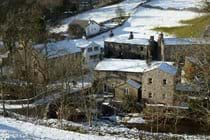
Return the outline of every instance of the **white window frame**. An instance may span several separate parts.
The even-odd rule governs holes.
[[[124,94],[129,95],[129,89],[127,88],[124,89]]]

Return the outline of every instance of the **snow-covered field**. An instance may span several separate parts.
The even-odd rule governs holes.
[[[37,125],[30,123],[19,121],[13,119],[0,117],[0,139],[7,140],[125,140],[125,138],[114,137],[108,136],[99,136],[91,135],[81,134],[74,132],[66,131],[48,127]]]
[[[141,7],[136,10],[136,11],[128,20],[124,25],[120,27],[113,30],[113,33],[117,36],[124,36],[128,37],[129,36],[129,32],[133,32],[134,34],[134,38],[148,38],[152,35],[156,37],[156,39],[159,33],[153,30],[152,29],[156,27],[168,27],[179,26],[184,25],[178,21],[190,19],[200,16],[201,14],[194,12],[188,11],[168,10],[163,10],[151,8],[147,8]],[[103,46],[103,43],[105,39],[109,37],[109,33],[105,33],[103,34],[91,39],[91,40],[95,41]],[[165,35],[165,37],[174,37],[171,35]]]
[[[58,33],[59,32],[63,32],[67,31],[68,27],[68,23],[69,24],[73,21],[78,19],[81,20],[88,20],[90,19],[95,21],[99,23],[103,22],[110,19],[115,18],[116,16],[115,10],[119,7],[120,7],[125,10],[126,14],[132,14],[134,9],[140,4],[146,1],[144,0],[125,0],[121,3],[109,6],[96,9],[91,10],[77,15],[66,19],[62,21],[62,25],[56,28],[52,29],[52,32]]]
[[[126,13],[130,13],[130,17],[124,24],[124,25],[113,30],[115,36],[124,36],[128,37],[129,32],[134,32],[134,38],[149,38],[152,34],[156,39],[159,33],[151,29],[158,27],[168,27],[179,26],[184,25],[179,22],[182,20],[186,20],[201,16],[203,14],[195,12],[183,10],[181,9],[190,8],[199,8],[200,6],[201,0],[152,0],[145,5],[157,6],[162,8],[166,10],[154,8],[146,8],[142,6],[135,8],[140,4],[145,2],[147,0],[126,0],[121,3],[97,9],[91,10],[66,19],[63,21],[61,26],[52,29],[53,32],[63,32],[67,31],[68,24],[72,22],[75,19],[92,19],[98,22],[102,22],[111,18],[115,17],[115,9],[119,6],[125,9]],[[95,42],[103,46],[104,40],[109,37],[109,33],[105,33],[95,37],[90,39],[90,40]],[[173,35],[169,35],[165,34],[165,37],[174,37]],[[172,8],[178,10],[169,10],[166,8]]]
[[[164,9],[172,8],[176,9],[180,9],[195,8],[200,8],[202,0],[154,0],[150,2],[146,5],[148,5],[156,7],[160,7]]]

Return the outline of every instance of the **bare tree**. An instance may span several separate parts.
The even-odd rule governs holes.
[[[118,20],[117,19],[118,24],[121,24],[123,19],[124,19],[126,13],[124,9],[118,6],[116,10],[115,11],[115,12],[117,16]]]

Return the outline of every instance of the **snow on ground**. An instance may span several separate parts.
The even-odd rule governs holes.
[[[194,18],[200,16],[201,14],[195,12],[187,11],[167,10],[162,10],[158,9],[150,8],[139,7],[137,11],[132,15],[124,25],[120,27],[113,30],[113,34],[114,33],[116,37],[117,35],[121,36],[126,37],[128,38],[129,34],[129,32],[133,32],[134,34],[134,38],[148,38],[148,40],[151,35],[155,35],[156,39],[159,33],[153,30],[152,29],[156,27],[167,27],[180,26],[184,25],[178,22],[184,20],[186,20]],[[109,37],[109,33],[105,33],[103,34],[91,39],[92,40],[97,42],[95,43],[101,44],[103,47],[104,40]],[[173,37],[175,36],[169,35],[165,35],[165,37]]]
[[[140,4],[146,1],[144,0],[124,0],[124,1],[118,4],[113,5],[100,8],[91,10],[77,15],[66,19],[62,21],[62,25],[60,27],[52,29],[51,31],[56,33],[63,32],[67,31],[68,27],[68,23],[69,24],[73,21],[78,19],[81,20],[88,20],[90,19],[95,21],[99,23],[103,22],[116,17],[116,15],[115,10],[119,7],[120,7],[126,11],[126,14],[132,14],[134,8],[135,8]]]
[[[66,131],[48,127],[37,125],[30,123],[19,121],[13,119],[0,117],[0,137],[1,139],[14,140],[57,140],[99,140],[97,139],[104,140],[125,140],[125,138],[114,137],[108,136],[97,136],[93,135],[81,134],[74,132]]]
[[[144,124],[145,122],[145,120],[141,117],[134,117],[127,121],[127,123],[141,124]]]
[[[122,3],[93,10],[71,17],[63,21],[62,26],[57,28],[52,29],[55,32],[63,32],[67,30],[67,28],[68,24],[72,22],[74,19],[92,19],[98,21],[96,22],[101,22],[109,19],[114,17],[115,16],[114,12],[118,5],[119,5],[124,8],[127,13],[131,13],[130,17],[124,24],[124,25],[113,30],[115,36],[120,36],[127,37],[129,36],[129,32],[134,32],[134,38],[149,38],[149,36],[154,35],[156,39],[159,33],[153,30],[152,29],[156,27],[167,27],[180,26],[184,25],[179,22],[182,20],[186,20],[201,16],[203,14],[196,13],[196,12],[180,10],[163,10],[155,8],[146,8],[141,6],[136,9],[135,7],[141,3],[146,2],[143,0],[126,0],[122,2]],[[187,8],[192,7],[192,5],[197,8],[197,0],[152,0],[149,4],[156,6],[155,5],[165,8],[164,6],[167,5],[173,6],[174,9],[181,9],[181,5]],[[104,40],[106,40],[109,36],[109,32],[102,34],[90,39],[91,41],[95,41],[102,46],[104,46]],[[165,37],[175,37],[172,35],[167,35],[166,33]]]
[[[164,9],[172,8],[177,9],[195,8],[200,8],[201,6],[201,2],[204,0],[154,0],[150,2],[146,5],[148,5],[156,7],[160,7]]]
[[[56,92],[56,93],[49,95],[44,98],[37,100],[35,102],[28,104],[30,105],[24,104],[5,104],[5,108],[8,110],[19,109],[28,108],[26,107],[32,108],[36,107],[36,106],[45,104],[50,103],[60,98],[62,94],[60,92]],[[79,91],[83,88],[87,88],[91,87],[91,83],[89,82],[85,82],[81,83],[80,80],[75,87],[74,87],[71,82],[69,85],[71,88],[69,89],[71,89],[69,94],[75,93]],[[2,104],[0,104],[0,109],[3,109]],[[57,84],[61,85],[64,83],[59,83]],[[66,89],[66,86],[62,87],[65,89]],[[66,82],[65,86],[67,84]]]

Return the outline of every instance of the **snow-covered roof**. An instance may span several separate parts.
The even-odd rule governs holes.
[[[127,59],[126,59],[104,59],[104,60],[98,63],[95,69],[97,71],[114,71],[125,72],[129,72],[142,73],[159,67],[162,70],[169,73],[174,73],[175,71],[175,69],[171,68],[168,67],[171,65],[173,65],[173,62],[154,61],[151,62],[151,65],[148,65],[146,62],[146,60]],[[161,65],[162,64],[164,65]],[[168,65],[165,65],[166,64]]]
[[[135,38],[135,34],[134,37],[134,39],[127,39],[129,38],[129,34],[126,38],[126,36],[115,36],[117,37],[113,36],[115,37],[110,37],[105,40],[105,42],[112,42],[126,44],[130,44],[145,45],[149,45],[149,40],[144,38]]]
[[[48,43],[47,45],[48,57],[50,58],[54,58],[70,54],[78,53],[81,52],[81,49],[77,47],[76,46],[74,42],[74,40],[69,40],[65,39],[67,40],[57,41],[59,42]],[[46,54],[45,49],[43,48],[45,48],[44,44],[40,44],[42,45],[35,45],[34,48],[42,51],[41,52],[41,53]]]
[[[52,58],[62,56],[69,54],[71,54],[81,52],[81,48],[87,48],[97,46],[99,46],[99,44],[94,43],[96,42],[85,40],[87,39],[77,39],[71,40],[65,39],[67,40],[64,40],[56,42],[49,43],[47,44],[48,54],[49,58]],[[41,44],[39,45],[35,45],[34,48],[40,50],[42,50],[42,53],[45,54],[44,45],[45,44]]]
[[[127,82],[128,84],[137,89],[139,89],[141,86],[141,84],[133,80],[129,79]]]
[[[210,45],[210,39],[200,38],[165,38],[164,41],[165,45],[191,45],[202,44],[206,44]]]
[[[66,55],[76,53],[81,52],[81,48],[86,48],[91,46],[91,47],[99,45],[91,41],[89,41],[85,39],[79,39],[71,40],[65,39],[67,40],[64,40],[56,42],[49,43],[47,44],[48,54],[49,58],[53,58]],[[44,46],[45,48],[44,44],[39,44],[41,45],[35,45],[34,48],[40,50],[41,50],[42,53],[45,54]]]
[[[75,42],[76,47],[81,48],[87,48],[97,46],[99,46],[99,44],[98,44],[93,41],[89,41],[85,39],[79,39],[79,40]]]
[[[170,63],[161,62],[163,63],[153,65],[153,67],[149,68],[146,70],[145,71],[145,72],[150,71],[156,69],[158,69],[162,71],[172,75],[176,75],[177,71],[176,67],[173,66],[173,63],[169,64]]]

